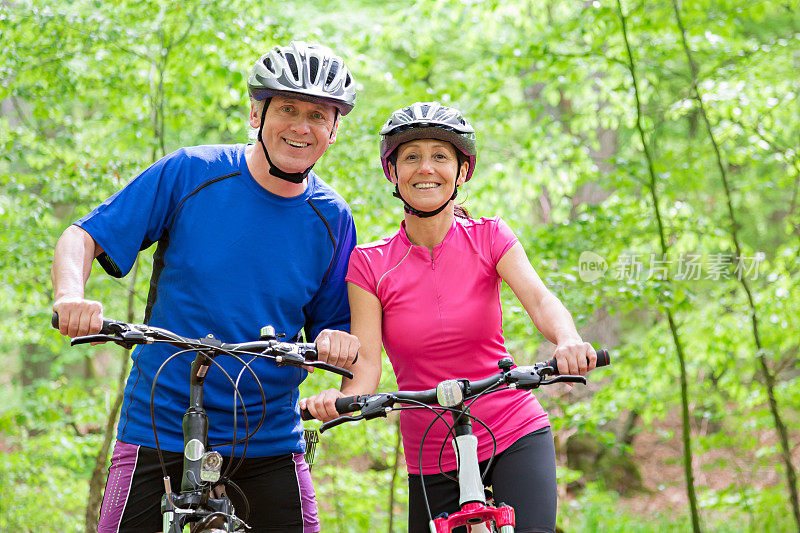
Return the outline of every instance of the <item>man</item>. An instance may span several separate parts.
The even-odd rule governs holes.
[[[275,48],[256,61],[248,81],[251,104],[249,124],[258,129],[257,144],[199,146],[181,149],[163,158],[63,233],[57,244],[52,271],[56,312],[60,315],[60,332],[72,337],[100,331],[103,305],[85,298],[84,289],[95,257],[111,276],[122,277],[129,271],[139,250],[158,242],[144,321],[194,338],[210,333],[226,343],[255,340],[261,326],[269,324],[292,339],[302,330],[318,344],[319,359],[343,367],[352,363],[360,344],[349,332],[349,312],[344,279],[349,255],[356,242],[354,222],[346,202],[310,170],[336,138],[339,120],[353,109],[356,87],[342,59],[325,47],[296,42]],[[182,449],[181,419],[188,403],[188,362],[175,360],[160,371],[155,391],[155,429],[150,422],[150,389],[162,363],[176,350],[164,345],[151,345],[134,349],[98,531],[149,532],[161,530],[160,500],[165,488],[155,445],[154,428],[173,483],[181,479]],[[307,372],[260,359],[252,364],[267,397],[265,425],[248,441],[246,461],[230,481],[242,489],[250,505],[249,523],[258,531],[319,531],[313,486],[303,458],[302,428],[297,407],[298,387]],[[210,420],[209,441],[212,445],[232,442],[234,391],[221,372],[211,372],[205,383],[205,404]],[[262,402],[256,382],[234,361],[222,356],[217,359],[234,378],[241,374],[238,387],[251,420],[259,418]],[[235,490],[227,491],[240,514],[246,505]],[[243,410],[238,411],[238,438],[244,437]],[[224,457],[231,447],[217,447]]]

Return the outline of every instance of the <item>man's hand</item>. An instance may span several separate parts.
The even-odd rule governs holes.
[[[327,389],[316,395],[306,398],[300,398],[299,403],[300,409],[307,409],[315,419],[325,422],[337,418],[341,415],[336,411],[334,404],[334,400],[346,396],[337,389]]]
[[[330,330],[326,329],[321,331],[315,340],[318,352],[318,360],[343,368],[348,368],[354,361],[361,346],[357,337],[346,332],[337,330]]]
[[[558,345],[554,354],[557,361],[558,370],[560,374],[583,375],[595,368],[597,359],[596,352],[591,344],[582,341],[579,339],[562,342]]]
[[[101,302],[74,297],[64,297],[57,300],[53,306],[53,311],[57,312],[59,317],[59,330],[63,335],[67,335],[72,338],[92,334],[96,334],[100,332],[102,326],[103,308]]]

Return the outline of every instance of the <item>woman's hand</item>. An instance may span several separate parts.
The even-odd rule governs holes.
[[[335,400],[345,396],[343,393],[336,389],[327,389],[320,393],[307,398],[300,398],[299,405],[301,409],[307,409],[313,417],[323,422],[335,419],[341,416],[336,410],[334,404]]]
[[[557,363],[559,374],[584,375],[596,367],[597,355],[592,345],[579,339],[572,339],[558,344],[554,354]]]

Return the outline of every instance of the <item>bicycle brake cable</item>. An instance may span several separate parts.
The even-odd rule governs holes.
[[[247,450],[249,440],[260,428],[266,416],[266,401],[265,394],[253,370],[249,365],[257,358],[254,355],[250,360],[245,362],[242,358],[243,366],[238,375],[234,387],[233,430],[233,437],[231,447],[231,455],[229,464],[224,475],[232,477],[243,463]],[[245,368],[247,368],[259,384],[262,402],[262,414],[257,425],[252,434],[249,431],[249,424],[247,412],[247,408],[240,393],[238,388]],[[245,436],[243,440],[243,450],[241,456],[234,466],[234,453],[236,444],[241,441],[237,437],[237,427],[238,405],[236,400],[237,396],[242,400],[243,415],[245,419]]]
[[[180,350],[170,356],[162,363],[154,376],[153,383],[151,387],[150,404],[151,425],[153,429],[155,446],[162,472],[163,477],[166,479],[168,476],[158,438],[155,420],[155,414],[154,399],[155,389],[161,372],[172,359],[178,356],[189,352],[196,351],[195,349],[183,349],[185,350]]]

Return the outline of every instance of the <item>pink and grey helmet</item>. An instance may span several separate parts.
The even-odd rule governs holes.
[[[249,95],[255,100],[261,100],[278,95],[314,102],[322,101],[337,108],[342,115],[347,115],[354,107],[356,96],[355,83],[342,58],[334,54],[332,50],[325,46],[297,41],[293,41],[287,46],[277,46],[256,60],[248,80]]]
[[[476,162],[476,137],[474,128],[470,125],[458,110],[442,105],[437,102],[418,102],[408,106],[395,110],[380,131],[380,145],[381,159],[385,175],[390,180],[388,162],[399,145],[412,140],[421,139],[437,139],[449,142],[468,159],[469,167],[465,182],[470,179],[474,170]]]

